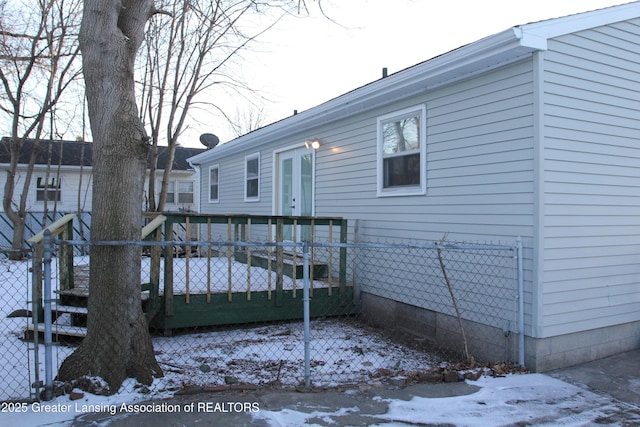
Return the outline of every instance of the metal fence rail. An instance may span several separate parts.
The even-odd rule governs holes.
[[[471,356],[478,361],[507,361],[523,363],[522,319],[521,250],[518,244],[504,245],[439,242],[421,244],[313,242],[309,243],[228,241],[222,238],[205,241],[95,242],[78,240],[53,240],[50,253],[55,256],[74,247],[74,286],[80,287],[90,266],[87,248],[93,245],[139,245],[144,255],[149,247],[159,247],[166,253],[191,246],[187,256],[162,257],[162,262],[171,261],[171,268],[163,264],[154,274],[150,256],[142,256],[141,284],[158,274],[157,297],[161,308],[150,325],[157,360],[165,371],[165,378],[153,385],[155,391],[238,382],[255,384],[324,385],[370,381],[373,377],[404,376],[444,361],[455,362]],[[43,390],[48,393],[60,362],[73,351],[82,336],[64,335],[71,328],[81,331],[87,315],[85,298],[78,293],[75,309],[72,297],[62,298],[60,262],[51,262],[43,277],[51,286],[50,298],[46,285],[41,288],[28,271],[29,263],[4,261],[3,267],[19,278],[6,283],[16,295],[5,301],[2,319],[6,351],[0,358],[0,400],[39,398]],[[172,297],[185,311],[171,314],[188,316],[188,310],[224,310],[224,304],[235,304],[224,323],[165,328],[157,316],[168,316],[164,287],[169,273],[172,284]],[[251,254],[268,253],[275,247],[281,247],[295,267],[286,275],[267,262],[259,263],[252,257],[229,258],[228,253],[247,250]],[[46,333],[39,334],[36,327],[28,327],[29,318],[5,318],[13,310],[31,310],[31,302],[46,309],[35,322],[51,317]],[[293,309],[281,319],[274,315],[277,298],[275,285],[269,290],[269,281],[282,281],[282,294],[290,299]],[[259,303],[261,308],[250,320],[235,321],[237,313],[253,310]],[[346,283],[339,287],[340,264],[346,250]],[[146,311],[154,291],[147,287],[142,293]],[[24,341],[25,335],[40,341]]]

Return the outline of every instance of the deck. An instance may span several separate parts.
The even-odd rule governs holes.
[[[340,236],[335,241],[346,242],[346,221],[339,218],[319,218],[187,215],[165,214],[151,219],[142,232],[143,238],[150,241],[167,242],[164,246],[150,246],[142,260],[141,271],[141,303],[151,327],[169,334],[174,329],[303,319],[303,264],[300,249],[294,246],[290,248],[276,245],[284,241],[285,227],[295,230],[301,226],[310,227],[312,237],[322,233],[325,239]],[[310,312],[312,317],[346,315],[356,313],[354,286],[346,281],[346,249],[341,248],[319,254],[312,253],[309,266]],[[58,302],[54,317],[62,320],[58,333],[63,334],[70,328],[69,336],[77,336],[86,323],[86,303],[89,292],[87,257],[74,261],[72,248],[60,248],[57,294]],[[216,241],[212,233],[215,228],[222,231],[225,243],[215,247],[197,244]],[[275,242],[274,246],[264,245],[260,248],[246,245],[252,235],[260,237],[261,241]],[[65,230],[62,239],[72,240]]]

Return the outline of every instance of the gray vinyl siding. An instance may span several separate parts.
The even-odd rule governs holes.
[[[532,296],[531,292],[534,195],[533,156],[533,84],[532,61],[528,59],[492,72],[355,117],[345,126],[338,126],[329,133],[320,135],[328,147],[317,158],[317,215],[343,215],[350,220],[359,219],[359,238],[363,241],[408,242],[441,240],[445,234],[449,240],[514,244],[518,236],[522,236],[527,247],[525,251],[526,286],[525,303],[527,330],[531,329]],[[419,196],[376,197],[376,116],[423,103],[427,106],[427,194]],[[371,278],[364,264],[359,275],[367,291],[399,301],[437,311],[448,312],[445,303],[434,306],[433,300],[423,299],[411,293],[411,289],[398,286],[411,277],[413,267],[405,263],[400,269],[387,268],[384,273]],[[434,269],[432,276],[422,275],[425,287],[432,296],[441,291],[440,273]],[[503,328],[497,319],[483,318],[482,323]],[[492,284],[491,277],[476,278]],[[505,307],[512,305],[512,301],[499,301]]]
[[[243,203],[243,160],[251,152],[245,151],[210,161],[203,165],[203,192],[208,195],[208,167],[212,164],[220,164],[220,203],[214,204],[202,203],[202,213],[271,213],[271,194],[273,151],[298,143],[306,138],[319,138],[322,144],[316,155],[315,213],[319,216],[340,216],[349,220],[349,237],[354,239],[354,223],[358,221],[359,239],[363,241],[408,242],[441,240],[445,233],[449,240],[514,244],[518,236],[522,236],[527,246],[526,276],[529,281],[525,302],[527,313],[531,312],[531,279],[534,196],[533,158],[533,85],[532,59],[524,60],[433,91],[419,94],[399,102],[355,115],[343,120],[306,130],[305,134],[291,135],[282,141],[271,141],[261,147],[261,201],[257,203]],[[427,195],[416,196],[377,197],[377,147],[376,120],[380,116],[409,107],[425,104],[427,112]],[[380,275],[363,285],[371,292],[377,293],[376,289],[395,289],[393,299],[434,310],[442,310],[441,305],[435,307],[404,294],[399,284],[405,283],[410,264],[398,269],[389,269],[384,277]],[[531,325],[531,316],[527,314],[527,323]],[[433,280],[438,280],[439,273],[435,272]],[[512,299],[503,304],[514,304]]]
[[[390,241],[399,239],[440,240],[445,232],[451,240],[486,241],[513,243],[518,235],[530,239],[533,234],[533,108],[531,59],[528,59],[434,91],[416,95],[400,102],[360,114],[288,137],[284,140],[261,145],[260,202],[244,202],[243,197],[244,173],[244,157],[256,151],[244,150],[202,164],[202,213],[272,214],[273,152],[313,137],[321,139],[322,145],[316,154],[315,214],[319,216],[342,216],[351,221],[360,220],[361,239]],[[427,195],[416,196],[377,197],[376,146],[376,117],[405,108],[422,104],[427,106]],[[213,163],[220,166],[220,203],[208,203],[208,170]]]
[[[316,208],[317,215],[341,215],[361,221],[361,239],[393,241],[400,239],[440,240],[445,232],[450,239],[471,241],[486,240],[514,242],[517,235],[531,237],[533,232],[532,113],[532,80],[531,61],[527,60],[492,72],[355,117],[343,126],[337,126],[328,133],[320,135],[325,142],[317,157]],[[376,117],[421,103],[427,105],[427,194],[419,196],[376,197]]]
[[[544,295],[543,300],[544,336],[553,336],[640,320],[640,297],[637,292],[640,274],[640,163],[640,19],[564,36],[549,42],[549,50],[545,52],[544,111],[545,136],[544,165]]]

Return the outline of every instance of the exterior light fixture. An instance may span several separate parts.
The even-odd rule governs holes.
[[[317,150],[320,146],[320,142],[318,138],[308,141],[310,140],[308,140],[304,142],[305,146],[307,149],[312,148],[315,150]]]

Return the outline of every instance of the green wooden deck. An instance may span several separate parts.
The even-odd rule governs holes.
[[[175,329],[303,319],[303,277],[301,251],[288,251],[278,244],[286,241],[287,227],[295,233],[301,227],[307,227],[307,236],[313,238],[321,234],[326,241],[346,243],[347,222],[340,218],[182,214],[166,213],[152,218],[142,231],[142,238],[149,241],[172,242],[164,246],[149,246],[150,263],[149,277],[141,286],[141,303],[151,328],[164,330],[166,335]],[[310,313],[312,317],[349,315],[358,312],[353,285],[347,282],[346,247],[336,249],[337,254],[324,260],[311,257],[310,270]],[[237,284],[232,284],[230,276],[227,291],[194,289],[189,287],[189,265],[195,265],[196,253],[198,260],[227,260],[231,270],[231,263],[242,262],[249,268],[265,269],[269,277],[273,274],[275,278],[268,288],[250,278],[240,284],[245,290],[239,292]],[[86,313],[73,307],[85,307],[89,289],[86,280],[81,280],[74,268],[71,248],[61,248],[59,295],[67,312],[73,312],[74,326],[82,327],[86,322]],[[252,235],[263,242],[275,242],[274,246],[261,250],[241,245],[251,241]],[[185,266],[186,284],[177,282],[185,279],[176,274],[175,266],[179,256]],[[57,225],[64,238],[73,240],[68,221]],[[227,239],[215,250],[205,242],[219,242],[219,234],[214,238],[214,228]],[[294,277],[293,287],[284,279]],[[81,277],[89,277],[85,270]],[[70,295],[74,298],[63,298]]]
[[[210,326],[216,326],[302,319],[303,315],[302,293],[299,289],[295,298],[292,290],[282,292],[277,298],[273,294],[270,299],[267,291],[252,292],[250,300],[245,293],[234,293],[230,302],[227,294],[213,294],[209,296],[202,294],[191,295],[188,304],[184,295],[174,296],[173,300],[172,315],[166,315],[166,300],[161,297],[161,313],[152,320],[150,327],[168,331],[175,329]],[[310,317],[338,316],[355,314],[358,308],[354,303],[352,287],[348,287],[341,296],[334,290],[334,295],[329,295],[327,288],[314,288],[314,296],[310,300]]]

